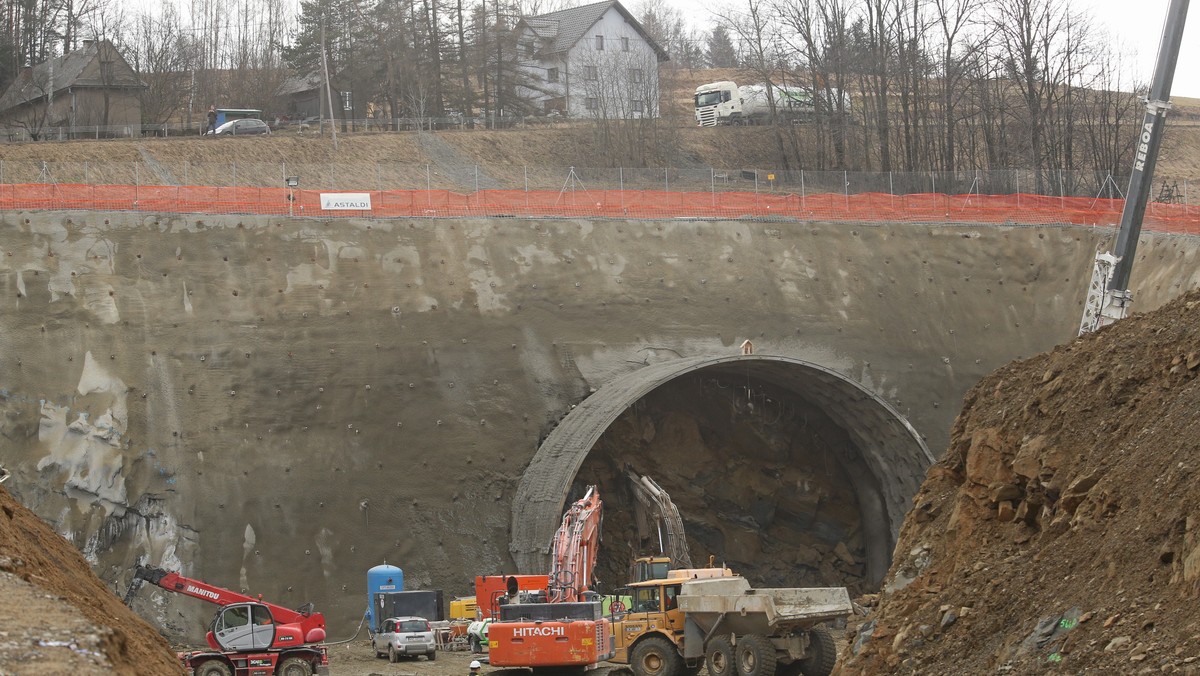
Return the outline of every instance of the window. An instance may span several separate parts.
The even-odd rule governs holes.
[[[681,590],[681,585],[670,586],[664,587],[664,604],[665,610],[670,610],[675,609],[678,605],[678,600],[677,598]]]
[[[598,80],[598,70],[596,66],[585,66],[585,80]]]
[[[643,82],[643,78],[644,72],[642,69],[630,69],[629,74],[629,78],[631,83],[635,84],[639,84]]]
[[[585,99],[585,106],[587,110],[598,110],[599,107],[598,102],[598,98],[594,97],[589,97]]]
[[[599,51],[604,51],[604,36],[598,34],[595,38],[595,49]]]
[[[559,82],[559,72],[557,68],[548,68],[546,72],[546,80],[549,82]]]
[[[526,58],[530,58],[534,56],[535,48],[533,41],[526,41],[522,43],[522,45]]]
[[[352,110],[352,92],[348,91],[343,91],[341,94],[343,110]]]
[[[656,612],[660,610],[659,603],[659,589],[656,587],[640,588],[634,590],[633,606],[632,612]]]
[[[264,626],[272,624],[272,617],[266,606],[256,605],[252,607],[252,620],[255,625]]]
[[[631,106],[632,112],[638,113],[642,113],[644,110],[644,104],[642,100],[631,100]]]
[[[621,40],[622,47],[622,51],[626,52],[630,52],[630,42],[628,37],[622,37]]]

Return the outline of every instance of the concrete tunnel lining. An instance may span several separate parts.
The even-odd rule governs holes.
[[[579,469],[597,441],[626,409],[660,386],[676,378],[702,370],[750,376],[790,391],[823,409],[853,440],[874,481],[855,482],[865,529],[874,529],[874,546],[868,546],[868,579],[877,584],[886,571],[904,514],[934,458],[916,430],[886,401],[848,377],[815,363],[781,355],[738,355],[683,358],[654,364],[619,377],[601,387],[565,416],[540,446],[520,480],[513,503],[510,551],[520,573],[544,572],[549,567],[549,544],[561,520],[567,497]],[[877,493],[861,488],[865,483],[874,483],[883,503],[870,497]]]

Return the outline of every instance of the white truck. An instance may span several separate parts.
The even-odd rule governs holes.
[[[695,110],[694,114],[698,126],[761,124],[770,120],[770,105],[767,84],[759,84],[738,86],[734,81],[720,81],[697,86],[694,96]],[[774,95],[777,118],[795,123],[809,120],[817,114],[816,98],[826,94],[823,90],[816,95],[810,87],[769,85]],[[849,111],[848,103],[843,95],[843,110]],[[831,99],[835,101],[840,93],[835,90]]]

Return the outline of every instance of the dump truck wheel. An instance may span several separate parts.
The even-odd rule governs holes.
[[[278,667],[276,673],[280,676],[312,676],[313,672],[311,663],[302,657],[294,656],[283,660]]]
[[[661,637],[653,636],[643,640],[635,646],[632,652],[630,664],[635,676],[680,676],[683,669],[683,661],[675,645]]]
[[[734,676],[734,661],[732,644],[727,636],[718,636],[709,641],[706,657],[706,664],[710,676]]]
[[[774,646],[766,637],[751,634],[740,637],[734,649],[734,662],[738,676],[774,676],[776,668],[776,655]]]
[[[193,673],[197,676],[231,676],[232,671],[226,663],[217,659],[213,659],[205,662],[195,669]]]
[[[800,661],[800,672],[806,676],[829,676],[835,667],[837,659],[836,643],[829,629],[825,627],[814,627],[809,633],[810,640],[809,655]]]

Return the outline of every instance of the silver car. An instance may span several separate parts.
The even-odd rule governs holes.
[[[394,617],[383,621],[378,632],[372,639],[372,647],[377,658],[386,654],[390,662],[396,663],[401,656],[410,656],[424,655],[431,661],[436,660],[436,644],[434,632],[426,619],[418,617]]]

